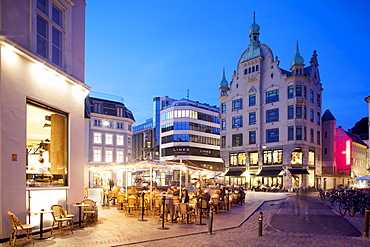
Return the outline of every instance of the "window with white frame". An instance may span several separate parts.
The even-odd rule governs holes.
[[[105,162],[113,162],[113,151],[111,150],[105,150]]]
[[[94,153],[93,151],[94,155],[93,160],[96,161],[101,161],[101,149],[94,149]]]
[[[105,144],[112,145],[113,143],[113,134],[106,134],[105,137]]]
[[[128,137],[127,139],[127,143],[130,148],[131,146],[131,137]]]
[[[232,103],[232,111],[240,110],[243,109],[243,99],[241,98],[239,99],[233,100]]]
[[[116,139],[117,141],[116,145],[122,145],[123,147],[124,143],[124,136],[122,135],[117,135]]]
[[[249,106],[253,106],[256,105],[256,94],[253,94],[249,95]]]
[[[226,130],[226,119],[222,119],[221,122],[221,128],[222,130]]]
[[[116,161],[119,162],[124,162],[124,152],[119,150],[118,150],[116,154],[117,158],[116,156]]]
[[[266,123],[271,122],[279,121],[279,109],[277,108],[274,109],[266,110]]]
[[[94,140],[93,138],[94,142],[94,143],[101,144],[102,142],[102,133],[96,132],[94,132]]]
[[[93,122],[95,124],[92,124],[96,127],[101,127],[102,125],[102,124],[101,120],[97,119],[94,119]]]
[[[243,116],[235,116],[237,117],[233,117],[232,120],[232,128],[238,128],[243,127]]]
[[[221,113],[226,113],[226,103],[221,103],[221,108],[220,106],[221,110]]]
[[[54,1],[50,0],[37,0],[37,6],[36,4],[37,12],[36,20],[37,44],[37,54],[52,62],[54,64],[62,68],[63,47],[63,43],[65,31],[65,10],[61,6],[57,5]]]
[[[123,130],[124,128],[124,123],[120,122],[117,122],[117,129],[119,129]]]

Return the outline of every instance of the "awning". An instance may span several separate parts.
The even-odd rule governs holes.
[[[280,169],[271,169],[263,168],[256,176],[274,177],[280,175],[278,174],[282,171],[281,167]]]
[[[231,169],[224,175],[226,176],[230,176],[237,177],[241,176],[241,175],[245,170],[246,169],[241,170],[237,169]]]
[[[356,177],[355,180],[357,181],[361,180],[365,180],[369,181],[370,179],[370,177]]]
[[[290,168],[288,169],[292,175],[308,174],[310,173],[306,170],[308,169],[296,168]]]

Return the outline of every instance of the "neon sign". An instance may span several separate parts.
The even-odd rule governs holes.
[[[346,152],[345,150],[346,158],[346,165],[350,165],[351,157],[351,144],[350,140],[347,140],[346,143]]]

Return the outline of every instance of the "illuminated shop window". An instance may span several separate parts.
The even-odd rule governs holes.
[[[308,165],[313,166],[315,165],[315,152],[311,150],[310,150],[308,154]]]
[[[26,167],[26,180],[27,186],[32,187],[68,186],[68,114],[52,107],[27,99],[27,120],[26,137],[27,160]]]
[[[282,156],[283,154],[281,149],[276,149],[278,150],[264,150],[263,153],[263,164],[265,165],[282,164]]]
[[[258,166],[258,152],[249,152],[249,165],[252,166]]]
[[[239,155],[238,156],[237,160],[238,162],[237,161],[238,166],[245,166],[246,164],[246,156],[245,152],[241,152],[237,154]]]
[[[292,157],[291,164],[294,165],[301,165],[303,160],[302,161],[303,155],[302,150],[300,148],[296,148],[292,153]]]
[[[230,153],[230,162],[229,160],[230,166],[236,166],[237,164],[237,153]]]

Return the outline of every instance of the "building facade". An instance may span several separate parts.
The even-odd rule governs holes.
[[[82,200],[84,195],[83,173],[84,147],[83,143],[84,135],[84,100],[90,88],[84,83],[84,59],[85,1],[79,0],[40,0],[22,1],[2,0],[0,4],[0,102],[0,145],[1,149],[0,162],[0,206],[1,212],[0,239],[9,238],[12,228],[6,212],[11,211],[24,223],[29,223],[36,226],[37,233],[41,216],[32,212],[49,209],[54,204],[61,204],[70,212],[77,216],[77,208],[71,206]],[[44,227],[50,227],[52,220],[51,214],[44,214]]]
[[[313,54],[308,66],[305,66],[304,60],[299,52],[298,41],[296,48],[296,52],[289,71],[280,68],[278,57],[274,57],[270,48],[259,41],[260,28],[254,19],[249,31],[250,44],[248,48],[243,52],[229,84],[224,75],[220,85],[221,152],[221,156],[225,162],[225,175],[227,183],[232,184],[254,185],[263,184],[269,185],[278,184],[287,189],[294,187],[313,187],[321,175],[321,98],[322,86],[318,69],[318,63],[316,50]]]
[[[135,121],[132,112],[126,108],[121,97],[99,94],[102,96],[92,94],[86,98],[86,103],[85,110],[86,114],[85,119],[85,129],[86,133],[85,137],[86,149],[85,153],[87,154],[85,176],[85,186],[91,188],[109,186],[109,181],[111,178],[116,186],[121,187],[126,186],[126,173],[119,169],[117,169],[117,165],[124,165],[131,162],[132,152],[132,126]]]
[[[368,118],[370,118],[370,96],[369,96],[365,98],[366,103],[367,101],[368,114]],[[368,145],[370,145],[370,120],[368,123],[369,132],[368,130],[369,136],[368,136],[369,138]],[[370,157],[370,148],[368,151],[368,157]],[[370,176],[370,163],[369,166],[369,175],[367,176]]]
[[[185,163],[191,166],[221,172],[223,168],[223,163],[220,157],[219,144],[220,139],[219,130],[219,122],[218,117],[219,111],[218,107],[185,99],[177,100],[164,96],[166,97],[155,97],[153,100],[154,108],[153,117],[144,123],[134,127],[134,141],[136,160],[150,159]],[[168,185],[169,181],[179,180],[179,174],[169,172],[160,175],[157,185]]]
[[[330,110],[326,110],[322,118],[323,129],[322,130],[322,156],[323,160],[322,165],[322,179],[321,183],[323,189],[327,189],[334,188],[341,185],[350,187],[354,185],[354,181],[356,177],[364,177],[368,176],[368,145],[357,135],[346,131],[341,127],[336,127],[336,120]]]

